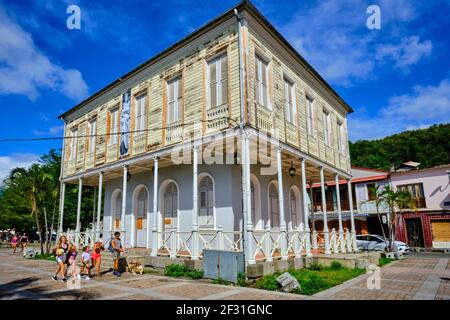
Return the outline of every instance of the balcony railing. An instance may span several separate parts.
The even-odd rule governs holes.
[[[118,148],[119,144],[117,143],[113,144],[111,144],[107,146],[107,148],[106,161],[109,162],[117,160],[118,154]]]
[[[86,154],[85,170],[86,169],[88,169],[94,167],[95,152],[93,151]]]
[[[272,133],[273,129],[273,122],[272,111],[265,107],[261,105],[257,104],[255,104],[256,112],[256,124],[258,129],[261,129],[269,133]]]
[[[207,127],[207,131],[209,132],[218,130],[229,127],[228,126],[228,121],[229,111],[228,104],[222,104],[224,105],[217,106],[209,109],[206,113]]]
[[[183,135],[183,128],[181,122],[182,121],[177,121],[168,125],[165,130],[165,141],[166,145],[176,143],[182,141]]]
[[[285,122],[286,126],[286,142],[295,146],[298,146],[299,140],[299,132],[297,126],[292,123],[288,121]]]
[[[135,133],[133,136],[133,154],[138,154],[146,151],[146,133]]]

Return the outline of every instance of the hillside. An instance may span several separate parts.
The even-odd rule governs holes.
[[[410,160],[421,163],[420,168],[426,168],[438,165],[450,163],[450,124],[442,124],[440,125],[434,125],[426,129],[407,131],[377,140],[362,140],[350,143],[351,163],[354,166],[358,166],[389,170],[392,164],[397,165],[403,162]]]

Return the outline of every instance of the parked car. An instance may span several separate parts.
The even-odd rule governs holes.
[[[356,235],[356,243],[359,250],[366,251],[387,251],[386,242],[389,246],[389,239],[384,240],[382,236],[370,234],[365,235]],[[406,243],[399,241],[395,241],[393,245],[397,248],[398,252],[406,253],[409,252],[409,247]]]

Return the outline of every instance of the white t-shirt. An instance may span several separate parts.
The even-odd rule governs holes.
[[[82,255],[82,260],[85,261],[90,261],[91,257],[90,258],[90,253],[86,252],[83,252]]]

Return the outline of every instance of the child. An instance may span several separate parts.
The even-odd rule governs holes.
[[[69,249],[68,258],[69,266],[71,267],[72,275],[73,279],[81,279],[80,275],[77,274],[76,265],[77,249],[75,245],[71,245]]]
[[[83,277],[87,280],[90,280],[91,276],[91,267],[92,269],[91,260],[90,248],[89,246],[85,246],[83,249],[82,258],[81,263],[82,263],[81,267],[80,272],[81,277]],[[86,275],[81,275],[85,270],[86,268],[88,272],[88,274]]]
[[[11,240],[11,246],[13,249],[13,253],[17,252],[16,251],[17,245],[19,240],[17,236],[18,235],[13,235],[12,239]]]
[[[114,234],[114,238],[111,240],[110,245],[110,251],[112,251],[114,255],[114,262],[113,275],[115,275],[118,277],[122,276],[121,275],[118,269],[119,261],[121,255],[124,251],[121,241],[120,236],[120,232],[116,231]]]
[[[100,240],[94,243],[93,252],[91,256],[92,263],[92,267],[94,267],[95,265],[97,276],[98,274],[101,278],[102,274],[100,273],[101,263],[101,251],[103,251],[105,249],[103,243],[104,242]]]

